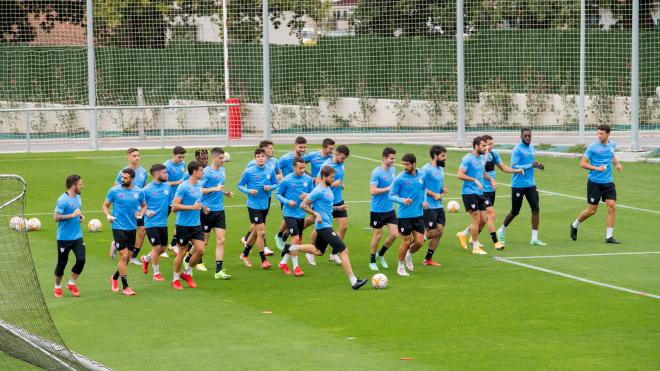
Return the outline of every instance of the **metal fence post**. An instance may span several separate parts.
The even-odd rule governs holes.
[[[271,139],[270,121],[270,69],[269,46],[269,6],[268,0],[263,0],[262,5],[262,14],[263,36],[262,40],[263,48],[263,53],[262,57],[263,63],[263,123],[264,139]]]
[[[164,149],[165,147],[165,116],[164,118],[165,111],[163,107],[159,107],[159,116],[160,130],[161,144],[161,148]]]
[[[98,114],[96,108],[96,96],[95,73],[95,61],[93,23],[93,0],[86,0],[87,24],[87,55],[88,89],[88,104],[90,108],[89,112],[90,128],[89,126],[90,146],[91,148],[96,150],[99,148],[98,139],[98,121],[97,123]]]
[[[580,33],[579,56],[579,95],[578,106],[579,114],[578,118],[579,122],[579,144],[585,144],[585,123],[586,119],[585,100],[586,74],[586,0],[581,0],[580,5],[581,9],[580,14]]]
[[[26,139],[27,153],[31,152],[31,130],[30,115],[30,111],[28,110],[29,111],[25,111],[25,115],[26,135]]]
[[[639,136],[639,54],[639,0],[633,0],[632,11],[632,34],[631,57],[631,146],[631,151],[640,151]]]
[[[463,0],[456,0],[456,5],[457,9],[456,16],[456,30],[457,52],[457,144],[462,146],[465,142],[465,85],[464,62],[464,38],[463,34],[464,28],[464,17]]]

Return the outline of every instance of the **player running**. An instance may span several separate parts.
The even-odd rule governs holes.
[[[595,214],[598,208],[598,205],[601,200],[606,204],[608,213],[606,220],[606,243],[615,244],[621,244],[613,236],[616,213],[616,189],[613,180],[612,166],[614,165],[620,173],[622,170],[622,166],[615,155],[616,144],[609,139],[611,129],[609,125],[603,124],[598,126],[597,136],[599,138],[588,146],[581,160],[580,167],[589,171],[587,186],[587,208],[580,213],[577,218],[570,226],[570,236],[573,241],[577,240],[578,227],[582,222]]]
[[[472,221],[469,230],[472,240],[472,254],[485,255],[488,253],[482,249],[478,239],[479,233],[487,221],[486,206],[486,199],[483,194],[483,187],[486,159],[484,155],[486,151],[486,141],[481,137],[477,137],[473,139],[473,151],[465,155],[462,160],[457,173],[458,179],[463,180],[462,191],[462,199],[466,210],[470,215]],[[467,250],[467,246],[461,241],[461,246]]]
[[[382,150],[382,163],[372,171],[370,181],[371,206],[370,215],[370,226],[373,230],[372,238],[370,244],[370,259],[369,268],[373,271],[379,271],[378,267],[376,263],[377,258],[382,268],[388,268],[388,265],[384,258],[384,255],[398,237],[397,220],[393,202],[389,199],[389,193],[393,182],[396,177],[396,171],[394,168],[394,163],[396,159],[396,152],[393,148],[387,147]],[[386,225],[389,233],[380,250],[377,250],[382,236],[382,229]]]
[[[339,259],[353,289],[360,289],[369,279],[358,279],[352,269],[346,246],[332,228],[332,213],[336,206],[333,206],[334,194],[330,188],[334,181],[335,170],[329,166],[324,166],[319,173],[319,181],[317,185],[307,197],[302,202],[300,206],[306,212],[315,217],[315,227],[318,235],[315,244],[296,245],[286,244],[282,254],[284,256],[293,252],[300,251],[320,256],[324,254],[329,244],[332,248],[334,254],[338,255]]]
[[[153,164],[150,169],[152,180],[143,190],[147,208],[144,218],[147,237],[152,246],[151,254],[141,256],[143,273],[148,275],[148,268],[150,263],[152,264],[153,274],[152,278],[156,281],[165,281],[159,270],[159,257],[166,249],[168,242],[168,214],[172,189],[170,183],[168,182],[169,176],[166,165],[160,164]]]
[[[300,207],[301,203],[314,188],[313,179],[309,175],[305,173],[305,161],[301,158],[297,157],[293,159],[294,172],[284,177],[279,185],[276,196],[283,206],[283,214],[286,225],[291,238],[291,244],[299,246],[302,242],[302,237],[305,226],[305,212]],[[290,254],[285,254],[278,267],[287,275],[292,274],[287,264],[290,256],[293,263],[293,272],[295,276],[300,277],[305,274],[299,266],[298,257],[298,253],[294,252]]]
[[[112,223],[112,229],[115,249],[119,252],[120,258],[117,264],[117,270],[111,278],[112,289],[113,293],[118,291],[118,279],[121,277],[122,286],[124,295],[130,296],[135,295],[134,290],[129,287],[127,279],[127,265],[130,259],[131,253],[134,248],[135,244],[137,225],[137,220],[141,220],[146,211],[147,207],[142,189],[132,185],[136,175],[134,170],[130,168],[126,168],[121,171],[121,183],[111,188],[108,192],[102,207],[103,212],[106,216],[108,222]],[[112,204],[112,213],[110,213],[109,208]]]
[[[224,196],[232,198],[234,193],[225,190],[225,179],[224,156],[225,152],[221,147],[216,147],[211,150],[212,161],[210,165],[204,168],[203,175],[200,183],[203,195],[201,200],[203,207],[208,208],[208,213],[201,213],[201,222],[204,233],[204,244],[208,244],[211,231],[214,231],[216,240],[215,256],[216,258],[216,268],[215,279],[229,279],[232,277],[223,269],[226,229],[226,222],[224,206]]]
[[[445,147],[441,145],[433,145],[429,151],[431,161],[422,167],[421,171],[424,173],[426,182],[426,197],[429,207],[424,210],[424,220],[427,240],[429,240],[429,246],[425,257],[423,261],[424,265],[439,267],[442,265],[433,260],[433,255],[439,245],[439,242],[444,230],[446,218],[444,209],[442,203],[443,194],[447,193],[447,188],[444,182],[444,170],[447,151]]]
[[[396,178],[393,183],[389,195],[389,199],[399,204],[398,213],[398,225],[399,231],[402,237],[398,253],[398,257],[397,274],[401,276],[410,276],[406,269],[411,272],[414,270],[412,255],[422,247],[424,242],[424,210],[428,208],[426,193],[427,186],[425,178],[425,174],[416,168],[416,158],[414,154],[408,153],[402,157],[401,162],[404,169]]]
[[[85,218],[81,211],[81,194],[83,187],[83,182],[80,176],[75,174],[67,176],[66,183],[66,190],[57,200],[54,212],[54,220],[58,225],[56,237],[57,243],[57,263],[55,269],[55,278],[54,295],[57,299],[63,297],[61,283],[68,260],[69,252],[73,251],[76,261],[71,270],[71,275],[69,280],[66,285],[67,289],[76,297],[80,296],[76,283],[77,279],[82,272],[85,264],[85,245],[83,240],[82,230],[80,224],[84,222]]]
[[[255,149],[255,162],[256,166],[247,166],[242,175],[238,184],[238,189],[247,195],[247,205],[250,223],[253,231],[246,243],[244,251],[241,253],[240,258],[248,268],[252,266],[248,256],[254,244],[257,246],[260,256],[262,269],[270,269],[271,266],[267,259],[264,251],[265,241],[265,226],[270,200],[271,192],[277,190],[278,185],[276,175],[272,168],[266,165],[267,157],[266,152],[263,147]]]
[[[141,189],[146,185],[147,177],[147,170],[140,165],[140,151],[136,148],[129,148],[127,151],[127,155],[128,165],[118,172],[114,186],[121,184],[122,170],[128,168],[133,170],[135,174],[133,181],[133,186]],[[137,236],[135,241],[134,239],[135,246],[133,246],[133,251],[130,263],[137,265],[141,265],[142,264],[138,258],[139,256],[139,252],[143,244],[145,233],[144,220],[141,218],[137,220]],[[114,259],[117,250],[114,248],[114,244],[111,244],[110,251],[110,256]]]
[[[344,164],[350,153],[349,148],[345,145],[339,145],[336,149],[334,156],[323,164],[323,167],[329,166],[335,170],[334,181],[331,187],[334,196],[332,216],[337,223],[337,234],[343,241],[348,227],[348,219],[347,206],[343,199],[344,179],[345,171]],[[337,255],[333,253],[329,257],[329,261],[336,263],[337,265],[341,265],[341,261]],[[317,184],[320,180],[320,173],[317,177]]]
[[[173,273],[172,288],[179,290],[183,289],[180,278],[186,281],[190,288],[197,288],[196,284],[193,279],[193,273],[192,268],[201,261],[205,251],[204,236],[200,219],[200,211],[205,213],[209,212],[208,208],[203,206],[201,202],[202,196],[202,190],[198,184],[203,175],[204,168],[202,164],[196,161],[191,161],[188,165],[188,169],[189,179],[181,184],[178,188],[172,204],[172,210],[176,212],[176,231],[178,251],[173,264]],[[181,266],[184,260],[189,242],[193,245],[190,261],[185,263],[185,271],[181,273]]]
[[[530,245],[543,246],[547,244],[538,239],[538,232],[540,217],[539,196],[535,181],[535,168],[544,170],[544,164],[535,160],[535,153],[533,144],[531,144],[532,136],[531,128],[521,128],[521,143],[517,144],[514,148],[511,155],[511,167],[514,169],[522,169],[525,173],[514,173],[512,179],[512,206],[511,210],[504,220],[497,232],[498,239],[505,244],[505,231],[508,226],[519,213],[522,206],[523,198],[526,198],[530,207],[532,214],[531,222],[532,226]]]

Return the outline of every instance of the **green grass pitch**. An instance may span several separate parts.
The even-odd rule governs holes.
[[[569,240],[568,225],[585,205],[586,172],[578,167],[578,159],[539,158],[546,163],[546,171],[537,171],[537,183],[542,191],[540,237],[548,247],[530,247],[530,216],[527,204],[507,231],[507,249],[500,253],[492,249],[487,233],[481,232],[489,256],[472,256],[461,249],[454,234],[468,224],[467,213],[448,214],[446,231],[435,257],[444,267],[432,268],[421,265],[426,246],[415,257],[415,272],[408,278],[399,278],[392,268],[384,271],[391,281],[387,290],[351,290],[342,269],[319,257],[314,268],[301,259],[305,278],[286,277],[277,269],[246,268],[239,260],[239,238],[248,225],[244,194],[227,201],[228,230],[225,265],[233,280],[215,281],[211,272],[194,272],[199,288],[176,292],[169,286],[172,258],[160,262],[166,282],[155,282],[137,266],[129,266],[129,281],[138,294],[130,298],[111,292],[108,280],[116,265],[107,255],[111,232],[106,221],[102,233],[84,233],[88,262],[78,282],[82,297],[75,299],[66,291],[63,299],[52,298],[53,269],[56,261],[55,228],[52,217],[55,200],[63,192],[65,176],[74,172],[84,176],[83,209],[88,219],[101,217],[101,205],[118,169],[126,162],[123,151],[98,152],[0,155],[0,172],[21,174],[28,182],[27,214],[41,218],[43,230],[28,233],[43,292],[53,317],[67,344],[76,351],[116,369],[304,369],[658,369],[660,364],[660,300],[496,261],[495,256],[509,257],[630,252],[650,252],[645,254],[519,259],[515,261],[624,288],[660,295],[660,252],[657,244],[660,170],[659,165],[624,163],[624,173],[615,175],[619,198],[615,236],[625,243],[617,246],[604,245],[604,208],[581,226],[577,243]],[[351,156],[347,161],[345,198],[349,205],[350,224],[346,240],[357,276],[368,277],[369,207],[368,178],[379,159],[382,146],[350,145]],[[251,148],[228,148],[233,160],[226,164],[229,188],[233,189],[247,161],[252,158]],[[510,177],[498,172],[497,225],[510,208]],[[450,152],[446,168],[449,198],[460,198],[460,184],[454,175],[463,152]],[[395,145],[399,158],[408,151],[417,155],[420,168],[427,160],[428,145]],[[168,150],[144,150],[141,163],[146,167],[170,158]],[[268,226],[270,246],[280,219],[279,207],[273,207]],[[209,247],[205,260],[210,269],[214,262],[213,249]],[[391,266],[396,265],[394,250],[385,255]],[[278,156],[289,150],[289,146],[277,146]]]

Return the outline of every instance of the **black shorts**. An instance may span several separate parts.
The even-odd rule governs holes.
[[[588,180],[587,187],[587,202],[591,205],[597,205],[601,200],[604,202],[607,200],[612,200],[616,201],[616,189],[614,183],[596,183]]]
[[[374,229],[380,229],[384,226],[390,224],[397,224],[397,218],[396,214],[394,210],[386,212],[370,212],[370,226]]]
[[[406,236],[410,235],[414,231],[424,235],[425,230],[424,225],[424,216],[419,217],[407,218],[398,218],[398,225],[399,231],[401,235]]]
[[[334,210],[334,206],[335,207],[341,206],[345,204],[345,202],[343,200],[338,203],[334,204],[333,203],[333,208],[332,217],[335,218],[344,218],[348,217],[348,215],[347,210]]]
[[[537,212],[540,210],[539,203],[539,195],[536,186],[531,187],[521,188],[512,188],[512,204],[511,215],[518,215],[522,206],[523,197],[527,199],[529,205],[532,212]]]
[[[287,217],[285,216],[284,218],[288,231],[291,236],[298,236],[302,237],[303,231],[304,229],[305,219],[303,218]]]
[[[253,224],[263,224],[267,221],[266,220],[268,213],[268,209],[263,210],[253,209],[249,207],[248,206],[248,211],[250,223]]]
[[[492,192],[483,192],[483,196],[485,199],[485,203],[487,208],[490,207],[494,207],[496,195],[496,192],[494,191]]]
[[[207,214],[202,212],[200,216],[202,228],[205,233],[209,233],[212,229],[217,228],[222,229],[226,229],[225,210],[219,211],[211,211]]]
[[[486,203],[486,199],[483,195],[471,194],[462,194],[462,198],[465,208],[467,212],[481,211],[485,211],[487,206]]]
[[[190,241],[195,240],[204,241],[204,234],[201,225],[197,226],[184,226],[176,225],[176,229],[177,245],[183,246],[187,246]]]
[[[113,237],[115,246],[118,251],[128,248],[129,250],[133,250],[135,246],[136,238],[136,230],[124,230],[112,229]]]
[[[146,234],[152,246],[166,246],[168,242],[168,227],[150,227],[146,229]]]
[[[424,218],[425,228],[430,229],[435,229],[439,225],[444,226],[446,221],[445,212],[443,208],[437,208],[433,209],[428,209],[424,210]]]
[[[63,254],[68,254],[69,251],[73,250],[78,255],[77,251],[84,250],[85,246],[83,239],[81,238],[74,240],[57,240],[58,251]]]
[[[332,253],[337,254],[347,249],[344,243],[332,228],[326,227],[328,228],[317,229],[317,236],[315,244],[316,248],[324,254],[329,244],[333,248]]]
[[[138,229],[140,227],[144,227],[144,217],[142,218],[136,218],[137,225]]]

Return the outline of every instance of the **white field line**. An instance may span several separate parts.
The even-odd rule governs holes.
[[[547,195],[558,196],[584,201],[586,198],[577,196],[556,192],[538,189],[539,192]],[[627,209],[644,212],[660,215],[660,211],[656,210],[641,208],[636,207],[617,203],[617,207]],[[376,162],[380,163],[380,160],[363,156],[351,154],[351,157],[354,157],[369,161]],[[499,182],[497,184],[506,186],[511,188],[511,184]],[[456,174],[446,173],[444,174],[455,177],[457,176]],[[400,166],[399,164],[395,164],[395,166]]]
[[[560,272],[537,266],[523,263],[500,257],[494,257],[494,260],[522,267],[547,273],[563,277],[598,286],[634,294],[660,300],[660,296],[646,292],[630,289],[623,287],[592,280],[585,278]]]
[[[520,259],[529,259],[552,258],[557,258],[580,257],[607,256],[628,255],[637,255],[656,254],[660,254],[660,251],[648,251],[644,252],[629,252],[607,253],[602,253],[580,254],[554,255],[546,255],[526,256],[506,257],[505,259],[509,260]]]

